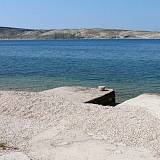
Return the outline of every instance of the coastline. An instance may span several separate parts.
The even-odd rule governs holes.
[[[69,29],[52,29],[48,30],[42,29],[41,30],[37,29],[30,29],[18,28],[4,27],[0,27],[0,39],[160,39],[160,32],[152,31],[143,31],[131,30],[115,29],[95,28]]]
[[[76,40],[74,41],[83,40],[160,40],[160,38],[75,38],[73,39],[0,39],[0,41],[66,41],[64,40],[68,41],[67,40],[69,41],[72,40],[70,41],[74,40],[72,41]]]

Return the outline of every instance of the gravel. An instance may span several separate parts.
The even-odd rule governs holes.
[[[35,93],[29,92],[0,91],[0,143],[6,143],[10,148],[14,148],[27,154],[32,159],[66,159],[61,155],[65,154],[74,155],[78,159],[88,159],[85,157],[89,156],[89,159],[95,159],[95,160],[108,158],[107,155],[112,159],[118,159],[119,156],[124,160],[127,152],[129,157],[125,159],[135,159],[137,154],[137,159],[146,159],[145,154],[151,159],[160,159],[160,122],[159,118],[150,113],[146,108],[130,103],[122,104],[116,107],[104,106],[89,104],[78,103],[66,100],[66,99],[50,91],[40,92]],[[110,155],[116,152],[112,150],[108,151],[109,146],[112,148],[117,147],[116,151],[121,152],[116,157]],[[87,153],[78,146],[84,146],[87,145],[89,149]],[[101,154],[104,156],[95,158],[93,158],[94,153]],[[142,101],[147,98],[147,94],[140,100]],[[103,151],[103,154],[100,150],[104,149],[106,147],[107,152]],[[78,150],[83,155],[82,157],[78,154]],[[71,160],[71,156],[67,158]],[[159,102],[155,105],[160,105]]]

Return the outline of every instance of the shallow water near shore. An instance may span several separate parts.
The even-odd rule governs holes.
[[[40,91],[57,87],[69,85],[78,85],[92,87],[96,87],[99,85],[106,85],[107,87],[115,89],[118,103],[146,92],[155,93],[160,93],[160,40],[64,40],[26,41],[22,41],[0,41],[0,90],[11,90]]]

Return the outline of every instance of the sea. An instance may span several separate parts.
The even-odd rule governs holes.
[[[160,93],[160,40],[133,40],[128,40],[10,40],[0,41],[0,90],[35,91],[33,92],[41,91],[63,86],[76,86],[95,87],[104,85],[109,88],[114,88],[116,95],[116,99],[119,103],[144,93]]]

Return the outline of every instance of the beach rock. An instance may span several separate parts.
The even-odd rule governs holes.
[[[115,105],[115,91],[112,89],[107,88],[104,86],[100,86],[97,88],[82,87],[78,86],[69,86],[65,87],[61,87],[53,89],[49,91],[47,92],[49,92],[72,102],[81,103],[89,103],[102,105],[106,106],[111,105],[109,106]],[[45,92],[46,91],[42,92],[45,93]]]
[[[157,118],[159,118],[160,120],[160,94],[144,94],[142,95],[141,95],[137,97],[130,100],[126,101],[123,103],[119,105],[119,107],[122,106],[127,106],[140,107],[144,109],[151,114]]]
[[[101,91],[105,91],[106,87],[104,86],[98,86],[98,89]]]

